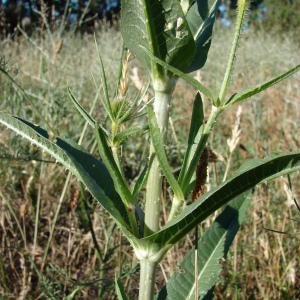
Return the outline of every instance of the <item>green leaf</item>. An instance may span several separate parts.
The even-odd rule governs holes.
[[[164,147],[164,144],[161,135],[160,130],[158,126],[155,114],[153,110],[149,105],[148,108],[148,114],[150,134],[151,138],[155,151],[155,155],[157,156],[159,163],[160,167],[172,189],[174,193],[174,194],[179,201],[183,201],[184,200],[184,196],[182,191],[177,181],[174,176],[170,166],[168,162]]]
[[[244,193],[232,201],[216,219],[204,234],[202,238],[198,242],[198,275],[196,280],[198,281],[198,291],[199,299],[201,299],[214,287],[218,280],[222,267],[221,260],[226,258],[228,251],[242,223],[244,223],[251,198],[248,194]],[[166,296],[160,299],[177,300],[193,300],[195,297],[195,249],[191,249],[186,255],[180,265],[180,272],[174,273],[160,293]]]
[[[103,92],[104,97],[103,97],[102,101],[107,114],[112,121],[113,119],[113,114],[109,97],[108,87],[106,75],[103,62],[98,46],[96,39],[95,37],[95,42],[96,48],[98,55],[100,66],[100,75]]]
[[[77,100],[71,91],[69,87],[68,89],[69,95],[71,100],[73,104],[77,110],[92,128],[95,128],[96,122],[94,118],[89,114]],[[103,131],[104,131],[107,136],[108,134],[108,133],[106,129],[104,128],[99,124],[99,125]]]
[[[118,299],[119,300],[128,300],[127,296],[126,296],[124,287],[120,279],[115,278],[115,286],[116,292]]]
[[[127,208],[133,208],[133,198],[131,193],[119,169],[117,164],[114,159],[112,152],[107,143],[107,140],[105,134],[101,128],[96,126],[96,137],[98,145],[100,155],[114,182],[116,190],[117,190]]]
[[[69,87],[68,89],[69,95],[71,100],[75,107],[82,116],[88,123],[88,124],[94,128],[95,126],[96,121],[94,119],[81,105],[76,99],[72,92],[71,91]]]
[[[132,236],[130,228],[128,225],[128,219],[127,212],[114,187],[114,185],[109,173],[102,162],[83,150],[77,145],[72,144],[60,138],[51,138],[46,130],[43,129],[36,125],[17,117],[11,116],[4,113],[0,113],[0,122],[7,127],[48,153],[53,157],[73,174],[81,181],[82,181],[93,196],[110,214],[128,237]]]
[[[190,191],[191,186],[192,188],[191,181],[195,173],[196,169],[206,145],[210,134],[218,116],[223,110],[213,106],[209,117],[201,129],[195,139],[196,144],[192,147],[192,151],[190,153],[190,158],[186,167],[185,168],[185,173],[181,172],[180,174],[179,183],[185,195],[187,195]]]
[[[180,2],[182,9],[183,13],[186,15],[187,12],[195,0],[180,0]]]
[[[195,152],[197,146],[200,140],[200,139],[202,131],[201,125],[202,127],[204,119],[203,106],[201,95],[197,93],[194,101],[193,108],[191,123],[188,140],[188,144],[187,149],[185,153],[184,160],[181,169],[179,177],[179,183],[181,180],[183,175],[187,173],[187,169]]]
[[[154,55],[181,70],[185,69],[191,62],[193,55],[195,46],[193,38],[187,23],[179,1],[167,0],[121,0],[121,31],[125,44],[130,50],[140,61],[143,65],[150,69],[154,76],[161,75],[161,68],[155,64],[152,64],[148,57],[143,49],[146,49]]]
[[[138,135],[146,133],[147,129],[148,131],[148,126],[146,125],[142,126],[136,126],[124,129],[124,130],[116,134],[113,139],[113,144],[121,144],[126,141],[129,137]]]
[[[284,80],[289,77],[293,75],[300,70],[300,64],[298,64],[298,65],[286,72],[281,74],[278,76],[254,88],[250,88],[244,91],[239,92],[233,95],[226,103],[227,104],[234,104],[242,101],[254,95],[258,94]]]
[[[191,64],[188,69],[188,72],[192,72],[198,70],[203,67],[207,59],[208,52],[210,48],[214,25],[216,17],[217,9],[220,3],[220,0],[198,0],[192,5],[187,14],[186,18],[194,38],[196,46],[196,50]]]
[[[151,155],[151,156],[148,162],[145,166],[142,171],[139,175],[135,184],[132,192],[133,198],[134,199],[136,199],[138,195],[139,191],[140,192],[147,180],[152,163],[154,159],[155,155]]]
[[[210,100],[214,101],[215,98],[212,92],[198,81],[191,76],[170,65],[152,54],[152,53],[145,49],[145,53],[147,53],[151,59],[152,60],[160,65],[173,74],[185,81],[193,87],[198,91],[204,94]]]
[[[151,235],[143,239],[148,242],[154,242],[161,245],[170,245],[174,244],[198,224],[204,220],[214,212],[228,202],[237,196],[252,188],[262,181],[274,179],[279,176],[294,172],[300,169],[300,152],[296,152],[288,154],[276,156],[277,157],[257,161],[231,178],[216,188],[205,194],[196,201],[184,209],[181,214],[168,223],[158,232]]]

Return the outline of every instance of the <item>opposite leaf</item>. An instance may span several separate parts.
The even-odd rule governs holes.
[[[146,49],[144,49],[145,53],[156,63],[160,65],[167,70],[172,74],[180,78],[193,87],[198,91],[204,94],[207,98],[213,102],[214,102],[215,98],[212,92],[200,82],[192,77],[192,76],[183,72],[167,63],[155,56],[150,52]]]
[[[185,208],[182,213],[170,222],[158,232],[144,238],[145,241],[150,242],[154,242],[169,247],[180,239],[198,224],[204,220],[214,212],[228,202],[237,196],[254,187],[259,183],[266,180],[270,180],[280,176],[300,170],[300,152],[290,153],[291,154],[280,155],[269,159],[261,160],[249,166],[216,188],[205,194],[193,203]]]
[[[179,181],[180,182],[182,178],[181,178],[186,172],[191,160],[194,155],[196,148],[200,140],[202,130],[201,126],[203,125],[204,119],[203,104],[201,96],[199,93],[197,93],[193,104],[193,108],[190,128],[188,140],[188,145],[185,154],[184,159],[180,173],[178,182]]]
[[[197,70],[203,67],[207,59],[208,52],[210,48],[214,25],[216,17],[217,10],[221,0],[197,0],[190,8],[186,17],[195,41],[196,49],[192,62],[187,71],[192,72]]]
[[[74,145],[60,138],[51,139],[47,131],[27,121],[4,113],[0,113],[0,123],[11,129],[21,136],[39,147],[48,153],[64,166],[66,168],[70,170],[79,180],[83,182],[93,196],[110,214],[128,237],[132,237],[128,223],[127,213],[124,206],[115,190],[113,182],[106,168],[101,162],[91,155],[81,149],[78,145]]]
[[[187,23],[179,1],[167,0],[122,0],[121,5],[121,30],[124,41],[126,45],[135,56],[139,59],[142,64],[150,69],[153,76],[160,75],[162,70],[157,64],[152,64],[144,49],[150,51],[153,55],[182,70],[186,68],[192,61],[195,46],[193,38]]]
[[[239,92],[235,94],[228,100],[226,104],[229,105],[237,103],[245,100],[252,96],[256,95],[273,86],[293,75],[300,70],[300,64],[298,64],[298,65],[291,69],[286,72],[285,72],[270,80],[263,83],[263,84],[259,85],[256,87],[247,89],[244,91]]]
[[[115,187],[126,207],[133,207],[133,200],[132,195],[128,187],[125,179],[122,175],[114,158],[111,150],[108,144],[107,139],[103,130],[97,124],[95,130],[97,143],[98,145],[99,153],[113,181],[114,181]]]
[[[194,249],[190,250],[186,255],[180,265],[181,271],[172,275],[163,291],[160,293],[167,295],[164,297],[159,297],[160,300],[166,299],[171,300],[194,300],[195,296],[195,280],[198,281],[198,291],[199,299],[203,299],[207,292],[211,290],[217,282],[222,268],[221,260],[226,258],[229,248],[233,241],[241,225],[245,220],[247,210],[249,206],[251,197],[247,194],[242,194],[231,202],[217,218],[198,243],[198,278],[196,279],[194,274],[195,266],[195,253]]]
[[[155,155],[156,155],[161,169],[172,189],[176,198],[180,201],[184,201],[184,196],[182,191],[177,181],[174,176],[170,166],[168,162],[166,153],[165,152],[163,140],[161,136],[160,130],[157,123],[156,117],[154,112],[150,106],[148,108],[148,112],[149,126],[151,138],[155,151]]]

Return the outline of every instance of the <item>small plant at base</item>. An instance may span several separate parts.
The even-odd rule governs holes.
[[[99,54],[103,94],[103,105],[112,126],[104,128],[103,124],[99,124],[78,102],[70,92],[71,99],[79,112],[93,128],[102,161],[81,149],[78,145],[66,141],[60,138],[50,139],[47,131],[27,121],[4,113],[0,113],[0,122],[47,152],[68,169],[83,183],[93,196],[109,213],[133,247],[135,255],[140,262],[139,300],[149,300],[154,298],[155,273],[157,266],[169,249],[199,224],[224,205],[228,204],[197,243],[197,260],[192,252],[187,253],[181,265],[185,272],[173,274],[165,286],[158,294],[158,299],[190,299],[208,297],[217,282],[221,267],[220,260],[226,257],[229,248],[244,218],[251,196],[248,191],[261,182],[300,170],[300,152],[289,153],[266,159],[248,162],[221,184],[208,192],[199,191],[205,180],[205,170],[198,169],[207,167],[205,155],[207,142],[219,116],[229,107],[265,90],[292,75],[300,69],[300,65],[256,87],[227,96],[228,88],[232,74],[243,21],[249,1],[239,0],[235,32],[225,74],[218,95],[187,74],[203,67],[209,50],[216,13],[219,1],[122,0],[121,29],[125,45],[149,71],[154,91],[153,109],[149,103],[147,107],[148,124],[143,127],[124,128],[124,124],[135,118],[143,116],[144,104],[143,100],[147,87],[131,102],[126,98],[127,86],[126,76],[127,70],[126,59],[121,71],[114,97],[110,97],[104,67]],[[178,77],[184,79],[197,90],[194,103],[191,124],[185,154],[178,178],[174,175],[164,148],[172,94]],[[149,150],[149,160],[132,187],[130,186],[124,174],[120,157],[120,145],[132,134],[142,134],[149,132],[151,143]],[[174,196],[167,223],[160,229],[162,175],[165,176]],[[201,95],[205,95],[211,103],[211,110],[208,120],[204,120],[203,105]],[[144,212],[137,203],[137,196],[145,184],[146,188]],[[127,299],[120,280],[116,278],[116,291],[119,299]],[[192,193],[196,199],[190,204],[188,200]]]

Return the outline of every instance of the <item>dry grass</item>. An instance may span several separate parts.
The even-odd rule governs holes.
[[[87,210],[97,237],[99,252],[95,251],[95,246],[89,230],[90,225],[78,183],[71,176],[66,185],[66,172],[54,163],[38,161],[51,159],[33,147],[21,141],[8,131],[1,128],[0,139],[0,294],[6,299],[62,299],[78,289],[75,299],[114,299],[113,279],[115,273],[121,273],[127,289],[133,298],[137,293],[138,270],[136,261],[132,259],[131,250],[104,211],[86,195],[88,204]],[[25,39],[1,42],[1,53],[7,62],[7,69],[25,90],[25,94],[0,75],[0,109],[28,118],[48,128],[52,132],[78,141],[82,131],[83,121],[74,110],[68,100],[67,89],[69,85],[84,106],[90,109],[94,100],[99,98],[99,78],[97,56],[92,36],[77,37],[67,36],[62,41],[55,37],[52,43],[49,39],[33,39],[35,46]],[[222,282],[217,288],[216,299],[299,299],[300,277],[299,221],[300,215],[293,204],[292,197],[300,198],[299,175],[292,175],[293,195],[285,177],[271,184],[263,184],[255,190],[248,222],[236,240],[225,268]],[[228,149],[227,140],[231,138],[236,118],[236,107],[227,112],[219,122],[219,131],[215,132],[210,142],[210,146],[220,159],[210,164],[209,185],[222,181],[228,159],[232,160],[229,176],[246,158],[263,157],[273,152],[299,150],[300,140],[300,108],[300,75],[297,76],[243,105],[239,127],[241,131],[236,149]],[[299,48],[293,44],[292,34],[283,39],[263,33],[246,34],[240,48],[236,74],[232,80],[232,92],[269,78],[297,63]],[[172,108],[172,120],[174,128],[170,135],[170,145],[168,149],[172,163],[177,167],[183,153],[194,92],[181,80],[177,87]],[[218,30],[207,65],[199,75],[205,83],[217,88],[224,69],[230,33]],[[116,76],[120,51],[120,34],[112,29],[98,34],[98,41],[111,84]],[[188,237],[172,250],[161,264],[162,271],[157,278],[157,286],[161,286],[191,245],[191,241]],[[134,144],[138,149],[126,144],[124,159],[127,174],[132,180],[140,168],[145,140],[137,139]],[[45,251],[60,198],[61,206],[48,254],[45,258]],[[82,142],[86,149],[91,149],[94,141],[88,128]],[[94,115],[103,120],[103,114],[98,100]],[[280,234],[269,231],[264,228],[287,232],[289,234]]]

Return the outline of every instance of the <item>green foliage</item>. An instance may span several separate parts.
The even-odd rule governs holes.
[[[167,299],[170,300],[191,300],[195,298],[196,281],[198,281],[198,291],[199,299],[202,299],[213,287],[217,283],[222,267],[221,261],[225,259],[232,243],[241,226],[245,221],[251,198],[248,193],[239,196],[230,203],[216,219],[198,242],[197,251],[197,260],[198,264],[197,269],[198,276],[195,279],[195,250],[190,250],[185,256],[183,260],[180,264],[180,271],[173,274],[164,288],[160,291],[159,300]]]
[[[133,188],[132,195],[133,195],[133,199],[136,199],[138,195],[138,194],[144,186],[148,177],[149,173],[149,171],[153,162],[154,156],[153,154],[150,158],[150,159],[141,172],[138,176]]]
[[[160,67],[155,61],[151,61],[145,52],[150,52],[152,56],[162,60],[166,63],[184,72],[190,72],[200,69],[205,64],[210,46],[212,33],[215,20],[217,7],[220,1],[182,1],[181,3],[168,0],[160,1],[153,1],[145,0],[141,1],[131,0],[129,1],[122,1],[121,26],[122,34],[126,45],[141,62],[150,69],[153,77],[160,77],[164,74]]]
[[[131,230],[128,224],[128,219],[126,210],[120,199],[120,197],[115,190],[113,182],[108,172],[103,163],[98,160],[91,155],[81,149],[78,145],[72,144],[60,138],[50,138],[50,137],[47,131],[29,122],[16,117],[14,117],[4,113],[0,113],[0,121],[1,123],[14,131],[22,137],[41,148],[52,156],[66,168],[70,170],[79,180],[83,182],[93,196],[111,215],[118,224],[123,228],[126,235],[131,236]]]
[[[238,3],[237,15],[235,27],[234,38],[232,44],[231,50],[230,52],[224,77],[220,90],[219,96],[218,103],[223,104],[233,71],[236,54],[238,47],[244,19],[245,19],[246,11],[248,4],[249,1],[245,0],[239,0]]]
[[[163,142],[159,128],[156,121],[156,117],[154,112],[149,106],[148,109],[148,115],[151,139],[155,150],[155,154],[157,157],[161,168],[163,173],[166,177],[174,193],[175,197],[179,200],[183,201],[184,197],[183,193],[177,181],[174,176],[170,166],[168,162],[166,154],[163,146]]]
[[[195,47],[193,38],[188,26],[179,1],[173,1],[169,0],[157,1],[144,0],[140,1],[134,0],[126,0],[122,1],[121,22],[121,29],[125,44],[140,61],[151,70],[152,74],[156,73],[155,77],[163,75],[159,67],[151,63],[144,51],[145,48],[154,55],[166,61],[170,64],[180,69],[185,69],[190,63],[192,57],[185,54],[188,53],[193,53]]]
[[[207,59],[208,52],[211,45],[212,35],[214,25],[216,17],[217,9],[221,1],[219,0],[197,0],[193,4],[188,11],[186,18],[195,41],[196,48],[194,56],[191,64],[188,69],[188,73],[189,72],[195,71],[203,67]]]
[[[131,207],[133,203],[133,201],[132,196],[128,187],[120,171],[118,166],[113,157],[113,155],[110,148],[109,147],[105,134],[101,128],[96,125],[96,136],[100,155],[110,174],[112,179],[114,180],[115,186],[124,203],[127,207]]]
[[[124,288],[120,278],[115,278],[115,286],[116,292],[118,299],[119,300],[128,300],[127,296],[126,296]]]
[[[112,142],[113,144],[118,146],[125,142],[129,137],[137,135],[141,135],[146,133],[148,129],[148,125],[143,125],[145,126],[134,126],[127,128],[120,132],[116,134],[113,138]]]
[[[234,94],[227,102],[228,104],[232,104],[237,103],[249,98],[250,97],[260,93],[269,88],[275,85],[293,75],[300,70],[300,64],[293,68],[279,75],[271,80],[267,81],[264,83],[254,88],[250,88],[244,91]]]
[[[74,95],[73,94],[70,89],[68,89],[69,95],[71,100],[73,104],[77,110],[88,123],[88,124],[94,128],[96,124],[96,123],[95,119],[91,116],[90,115],[81,105],[76,99]]]
[[[188,140],[188,145],[186,150],[179,177],[179,181],[181,182],[183,175],[187,173],[188,169],[189,164],[190,166],[191,161],[195,154],[196,150],[196,145],[198,145],[203,132],[203,128],[202,126],[204,121],[203,102],[202,104],[201,94],[197,93],[194,101],[193,108],[191,123],[190,128]]]
[[[241,168],[239,172],[229,179],[209,192],[205,194],[196,201],[184,209],[176,218],[172,220],[158,232],[148,237],[144,238],[144,240],[160,244],[163,248],[166,245],[174,244],[198,224],[204,220],[215,211],[234,198],[250,189],[254,187],[259,183],[266,180],[270,180],[280,176],[294,172],[300,169],[300,152],[293,153],[284,155],[280,155],[270,159],[251,161],[245,168]]]
[[[178,293],[185,299],[193,298],[195,279],[200,285],[200,297],[215,285],[221,268],[217,260],[226,256],[229,247],[244,217],[248,201],[243,195],[259,183],[300,170],[300,151],[284,154],[262,160],[251,161],[235,173],[231,178],[216,186],[189,205],[187,200],[193,187],[193,179],[198,175],[196,171],[210,136],[215,127],[217,120],[223,112],[234,104],[261,92],[292,75],[300,69],[299,65],[271,80],[255,88],[236,93],[227,100],[227,95],[233,70],[243,22],[249,0],[239,0],[236,25],[232,45],[219,95],[215,97],[211,90],[185,73],[199,69],[205,64],[211,41],[216,11],[219,1],[123,0],[121,26],[124,42],[130,50],[150,72],[155,96],[153,109],[148,104],[148,121],[145,125],[128,128],[123,128],[125,123],[143,115],[138,108],[148,87],[131,102],[125,97],[111,97],[103,62],[98,49],[100,68],[100,76],[103,94],[102,102],[111,126],[102,125],[88,113],[69,90],[71,101],[80,114],[93,128],[93,138],[97,143],[102,162],[76,145],[59,138],[53,138],[43,129],[23,119],[0,113],[0,122],[51,155],[81,181],[94,197],[106,210],[118,225],[133,247],[141,266],[140,291],[140,300],[152,300],[154,289],[154,278],[156,267],[166,253],[170,248],[199,224],[227,203],[232,202],[217,219],[199,242],[199,278],[194,278],[190,270],[193,265],[191,251],[185,258],[181,268],[189,270],[185,274],[174,275],[166,287],[170,299],[177,299]],[[165,147],[165,134],[167,130],[172,93],[176,77],[183,78],[200,92],[195,95],[191,125],[181,170],[177,179],[169,163]],[[149,133],[151,144],[149,148],[149,160],[143,168],[135,183],[130,186],[125,174],[120,157],[120,147],[131,135]],[[172,203],[167,223],[157,231],[160,226],[161,178],[164,174],[170,187]],[[201,93],[209,98],[211,109],[209,117],[205,121]],[[145,211],[137,204],[138,196],[146,182]],[[116,293],[120,299],[126,299],[124,288],[119,280],[116,280]],[[178,283],[185,280],[185,288],[178,292]],[[117,91],[123,79],[121,70],[117,85]],[[96,237],[92,235],[96,245]]]
[[[203,94],[208,97],[208,99],[213,101],[214,102],[215,97],[214,97],[212,92],[206,87],[198,81],[191,76],[168,64],[162,60],[157,57],[153,56],[151,53],[146,51],[146,52],[152,60],[163,67],[167,70],[172,74],[184,80],[190,85]]]

